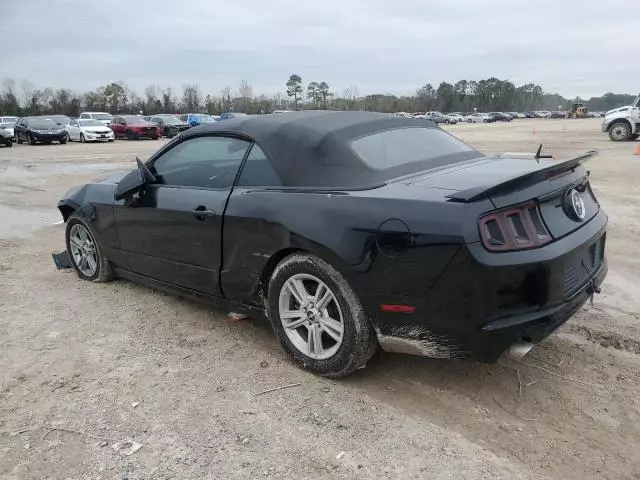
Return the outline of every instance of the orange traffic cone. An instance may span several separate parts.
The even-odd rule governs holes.
[[[640,155],[640,142],[636,147],[635,152],[634,150],[634,155]]]

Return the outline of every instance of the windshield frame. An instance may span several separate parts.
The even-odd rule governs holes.
[[[35,117],[31,117],[27,118],[27,122],[28,128],[39,129],[48,129],[51,127],[55,127],[59,129],[64,128],[52,119],[47,117],[39,118]],[[50,125],[45,123],[50,122]]]

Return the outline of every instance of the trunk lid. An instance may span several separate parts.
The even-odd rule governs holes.
[[[470,203],[489,198],[497,210],[532,200],[537,201],[542,217],[549,231],[554,238],[559,238],[579,228],[598,213],[599,206],[589,184],[587,172],[581,163],[596,153],[589,153],[564,160],[555,160],[541,159],[537,161],[533,158],[486,157],[432,172],[428,172],[418,177],[405,179],[403,183],[416,187],[444,189],[452,192],[445,196],[452,202]],[[580,220],[575,210],[570,196],[571,189],[576,189],[583,203],[584,217]]]

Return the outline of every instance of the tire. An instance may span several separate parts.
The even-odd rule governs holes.
[[[114,139],[109,139],[108,142],[110,143],[114,142]]]
[[[80,142],[82,143],[86,143],[86,139],[84,135],[82,134],[84,133],[80,133]]]
[[[19,134],[16,133],[16,140],[18,144],[22,144],[23,142],[20,137]]]
[[[132,134],[134,133],[130,131],[126,131],[125,134],[125,135],[128,140],[132,140],[136,139],[136,135]]]
[[[116,278],[116,276],[105,257],[103,256],[100,244],[96,241],[96,237],[93,229],[90,224],[83,219],[79,214],[73,213],[69,218],[66,225],[65,238],[67,250],[73,267],[76,273],[80,279],[98,283],[102,283],[110,281]],[[86,271],[79,262],[77,255],[74,255],[74,251],[71,244],[72,238],[78,230],[74,229],[75,225],[77,229],[85,231],[89,240],[94,247],[93,252],[94,252],[95,272]]]
[[[65,136],[64,138],[60,139],[59,143],[62,145],[66,144],[67,142],[67,137]]]
[[[343,377],[363,367],[376,350],[377,342],[374,330],[369,322],[359,299],[345,278],[333,267],[316,256],[305,254],[293,254],[280,262],[273,272],[269,283],[267,297],[267,313],[277,338],[287,354],[302,367],[320,375],[331,378]],[[280,311],[299,311],[302,315],[283,320],[289,323],[297,323],[297,327],[285,328]],[[307,309],[296,299],[301,297],[301,290],[296,295],[289,286],[293,283],[295,289],[300,286],[306,292]],[[319,310],[314,308],[312,295],[317,294],[320,289],[320,299],[325,299],[324,307]],[[309,342],[309,334],[312,330],[318,335],[313,337],[320,344],[321,348],[313,348],[313,339]]]
[[[633,134],[632,136],[631,134],[630,140],[636,140],[638,139],[640,135],[638,134]]]
[[[36,141],[31,134],[27,133],[27,140],[31,146],[36,144]]]
[[[632,134],[630,125],[625,121],[616,121],[610,126],[609,131],[609,136],[612,141],[627,141],[631,139]]]
[[[72,142],[72,140],[68,132],[66,134],[66,141],[68,142]]]

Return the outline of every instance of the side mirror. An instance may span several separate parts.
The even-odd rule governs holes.
[[[117,185],[114,194],[114,198],[116,201],[121,200],[134,194],[143,189],[145,185],[155,182],[155,177],[143,163],[136,157],[137,168],[123,177]]]

